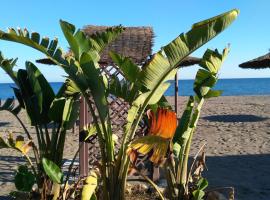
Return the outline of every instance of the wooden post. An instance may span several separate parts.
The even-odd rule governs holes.
[[[178,72],[176,72],[175,79],[175,103],[174,101],[175,107],[175,111],[178,118],[178,97],[179,93],[178,86]]]
[[[85,142],[85,133],[84,135],[81,131],[79,134],[79,144],[81,147],[79,153],[79,171],[80,177],[83,177],[88,176],[89,164],[89,147],[88,143]],[[89,123],[90,121],[90,117],[88,109],[88,107],[84,98],[85,97],[81,97],[80,100],[80,105],[79,124],[79,130],[83,130],[83,127]]]

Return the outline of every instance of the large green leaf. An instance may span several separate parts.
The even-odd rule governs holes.
[[[102,50],[108,46],[108,44],[109,44],[119,37],[119,35],[123,32],[124,28],[120,25],[121,26],[117,26],[110,28],[106,29],[106,31],[102,32],[97,32],[89,37],[89,40],[91,44],[93,49],[100,53],[100,52],[104,51]]]
[[[25,106],[23,98],[21,92],[21,90],[17,88],[12,88],[15,96],[16,97],[18,101],[20,106],[25,109]]]
[[[94,51],[98,52],[102,51],[104,47],[105,47],[112,41],[122,32],[122,28],[121,27],[117,27],[109,29],[102,33],[97,33],[89,38],[87,38],[85,34],[80,30],[76,30],[75,26],[69,23],[62,20],[60,20],[60,25],[65,37],[67,40],[74,55],[77,60],[81,57],[82,53],[90,52],[94,53]],[[98,57],[99,58],[98,54],[94,54]],[[95,59],[96,62],[99,59]]]
[[[1,51],[0,52],[0,66],[10,77],[17,85],[17,77],[16,79],[17,74],[13,69],[16,64],[17,60],[17,58],[15,59],[8,59],[4,58],[4,57]]]
[[[6,100],[2,105],[1,99],[0,102],[0,111],[8,111],[15,115],[16,115],[20,112],[21,108],[21,106],[19,105],[15,106],[16,103],[14,99],[13,98],[10,98],[6,99]]]
[[[222,14],[200,22],[193,25],[191,30],[188,32],[179,36],[169,44],[163,48],[165,54],[169,61],[171,66],[176,66],[178,67],[181,62],[183,58],[190,54],[195,50],[216,36],[229,26],[237,17],[239,13],[239,10],[235,9],[228,12]]]
[[[220,68],[229,51],[229,49],[227,48],[225,48],[222,53],[222,54],[219,53],[217,49],[213,51],[214,50],[207,49],[207,50],[204,54],[202,59],[199,65],[208,71],[214,74],[216,74]]]
[[[75,96],[80,95],[81,91],[80,93],[80,90],[76,84],[70,79],[66,79],[65,83],[64,85],[65,89],[64,91],[65,95],[70,96]]]
[[[91,57],[88,53],[83,53],[80,59],[80,65],[84,73],[87,80],[88,87],[89,87],[93,98],[97,107],[99,113],[99,117],[103,120],[107,117],[108,113],[108,106],[107,102],[105,86],[103,81],[103,77],[102,77],[98,67],[98,64],[93,61]]]
[[[174,75],[173,70],[178,67],[182,60],[194,51],[217,35],[230,25],[236,18],[239,12],[238,10],[233,10],[228,12],[210,19],[194,24],[191,30],[185,34],[182,34],[170,43],[163,48],[156,54],[153,57],[146,65],[140,74],[140,78],[141,84],[150,90],[156,90],[159,86],[161,84],[169,79]]]
[[[69,98],[65,100],[65,103],[64,108],[62,113],[63,113],[62,119],[63,123],[63,127],[66,129],[68,129],[73,128],[73,127],[75,123],[78,118],[79,114],[79,109],[80,103],[78,99],[73,99]]]
[[[60,97],[62,98],[57,98],[53,101],[49,110],[49,115],[50,119],[61,124],[63,124],[62,125],[64,129],[68,129],[73,128],[73,127],[75,123],[78,118],[79,112],[79,102],[78,98],[70,98]]]
[[[35,183],[36,182],[35,177],[32,173],[32,172],[28,170],[28,167],[24,165],[20,165],[16,173],[14,182],[17,190],[27,192],[31,192],[32,190],[32,188]]]
[[[70,58],[68,62],[69,64],[69,66],[64,68],[65,72],[69,75],[69,79],[71,79],[76,87],[76,88],[80,90],[80,92],[85,92],[88,88],[87,78],[83,72],[82,68],[80,66],[79,62],[72,58]]]
[[[150,60],[146,67],[145,65],[139,76],[139,80],[141,84],[150,90],[152,90],[156,88],[157,86],[157,84],[161,84],[161,83],[166,81],[169,79],[174,77],[174,74],[170,74],[172,75],[168,77],[169,73],[174,69],[171,67],[170,68],[170,64],[167,59],[168,58],[165,58],[161,51],[160,51],[152,57],[151,62]],[[176,73],[176,71],[173,72]]]
[[[139,91],[138,90],[137,86],[124,79],[123,79],[120,81],[118,77],[114,75],[113,75],[109,83],[108,92],[113,95],[117,97],[119,97],[123,99],[127,102],[132,103],[132,102],[137,95]]]
[[[43,158],[42,161],[42,165],[44,169],[45,172],[51,180],[55,183],[61,184],[63,181],[63,175],[64,177],[63,173],[62,173],[60,168],[53,162],[47,159],[48,158]]]
[[[186,107],[180,119],[179,120],[177,128],[173,139],[173,143],[177,143],[181,145],[183,144],[183,140],[184,140],[183,136],[186,131],[188,130],[189,124],[191,118],[194,105],[194,99],[191,95],[186,105]]]
[[[26,111],[31,122],[31,125],[35,125],[40,123],[41,121],[41,117],[40,112],[41,114],[41,108],[39,107],[38,100],[37,96],[35,95],[30,82],[28,78],[28,75],[26,70],[20,69],[17,74],[18,84],[19,89],[20,87],[21,95],[22,99],[23,99]]]
[[[204,97],[208,98],[218,96],[222,93],[216,91],[214,92],[209,89],[213,88],[216,83],[217,79],[217,74],[219,70],[229,51],[229,49],[225,48],[221,54],[216,50],[214,51],[209,49],[205,52],[200,64],[200,66],[204,68],[205,69],[201,69],[197,72],[194,84],[194,90],[196,94],[197,94],[199,98]]]
[[[151,92],[151,91],[144,93],[143,94],[145,100],[148,99],[148,100],[147,104],[150,105],[157,104],[160,100],[163,95],[168,88],[169,88],[170,84],[169,82],[164,82],[166,83],[162,83],[157,90],[156,89],[154,93]]]
[[[194,90],[196,94],[197,94],[199,98],[204,97],[209,91],[216,83],[217,79],[215,75],[214,75],[210,72],[203,69],[199,69],[196,75],[196,77],[194,83]]]
[[[18,28],[17,31],[13,28],[9,28],[7,32],[1,31],[0,29],[0,39],[14,42],[23,44],[27,46],[31,47],[43,53],[49,57],[53,62],[61,66],[66,64],[65,57],[64,59],[64,54],[61,48],[57,48],[58,41],[57,39],[49,40],[49,38],[45,37],[41,38],[39,33],[35,32],[32,32],[31,35],[27,29],[22,30]]]
[[[117,65],[123,74],[123,75],[128,81],[133,83],[137,80],[139,72],[142,70],[128,58],[126,57],[124,57],[114,52],[110,52],[110,55],[115,64]]]
[[[196,190],[192,192],[193,198],[195,200],[203,200],[203,198],[205,194],[205,192],[201,190]]]
[[[59,97],[61,98],[55,98],[51,105],[51,106],[49,110],[49,116],[52,121],[60,123],[62,122],[64,106],[65,106],[66,99],[63,97]]]
[[[222,95],[223,91],[221,90],[211,90],[203,97],[207,99],[207,98],[218,97]]]
[[[45,78],[34,64],[30,62],[26,62],[26,68],[28,76],[29,81],[33,90],[34,95],[36,96],[38,100],[38,104],[41,116],[41,122],[44,123],[49,123],[50,121],[48,116],[48,112],[51,104],[55,96],[54,92],[50,85]]]

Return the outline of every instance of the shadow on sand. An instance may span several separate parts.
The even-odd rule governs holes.
[[[202,117],[202,119],[209,121],[216,122],[248,122],[258,122],[267,120],[269,118],[253,115],[246,115],[242,114],[244,115],[214,115]]]
[[[1,126],[5,126],[11,123],[8,122],[0,122],[0,128]]]
[[[257,199],[264,200],[270,200],[270,154],[265,154],[263,155],[246,155],[224,156],[210,156],[206,157],[206,163],[208,170],[203,175],[209,180],[209,189],[219,187],[226,187],[231,186],[235,188],[235,194],[237,200],[253,200]],[[13,177],[15,172],[13,167],[19,164],[23,164],[24,160],[20,157],[8,156],[0,156],[0,183],[13,182]]]
[[[231,186],[235,188],[235,193],[236,199],[241,200],[270,200],[270,154],[265,154],[263,155],[246,155],[224,156],[212,156],[206,157],[206,163],[208,170],[203,175],[209,180],[209,188],[214,187],[225,187]]]

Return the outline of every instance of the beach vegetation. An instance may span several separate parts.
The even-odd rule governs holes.
[[[67,95],[70,87],[67,79],[56,95],[50,85],[43,75],[34,64],[30,62],[26,62],[26,69],[20,69],[16,72],[14,69],[17,59],[6,59],[1,52],[0,57],[0,66],[10,77],[16,85],[13,90],[18,102],[17,104],[13,98],[8,99],[1,105],[0,103],[0,111],[8,111],[17,119],[22,128],[23,132],[14,138],[13,134],[11,133],[6,137],[0,137],[0,148],[11,148],[21,153],[26,159],[30,167],[31,171],[23,170],[26,173],[22,173],[22,169],[26,168],[22,166],[19,166],[15,179],[15,184],[18,190],[26,191],[26,188],[31,191],[31,187],[22,187],[20,183],[27,183],[22,180],[27,179],[32,180],[33,174],[36,182],[31,181],[33,187],[34,183],[38,184],[38,192],[43,195],[42,198],[47,198],[47,194],[50,194],[50,187],[51,183],[47,177],[45,168],[42,161],[45,157],[53,162],[54,162],[57,167],[62,167],[63,161],[63,154],[66,135],[68,130],[72,128],[78,117],[79,100],[79,96],[74,95],[70,96]],[[35,143],[30,133],[29,128],[24,123],[19,114],[23,108],[26,112],[29,120],[36,133],[37,143]],[[30,151],[32,151],[33,158],[30,157]]]
[[[196,75],[193,88],[196,95],[190,97],[181,118],[179,120],[177,129],[173,138],[173,156],[169,157],[164,165],[168,184],[169,195],[169,199],[173,200],[182,199],[194,199],[199,200],[203,199],[205,193],[204,191],[208,185],[208,183],[206,179],[202,177],[202,172],[205,168],[205,155],[203,151],[203,147],[200,149],[192,163],[193,164],[188,165],[192,140],[200,115],[203,104],[207,99],[220,96],[222,91],[212,89],[218,81],[218,72],[228,53],[229,49],[225,48],[221,54],[216,50],[211,50],[209,49],[205,52],[199,65],[203,69],[199,69]],[[198,159],[198,154],[202,152],[202,156]]]
[[[28,114],[32,125],[37,127],[37,134],[43,133],[44,138],[40,137],[40,144],[38,148],[42,148],[42,166],[47,174],[47,178],[58,184],[62,182],[59,160],[50,159],[50,150],[46,151],[46,140],[52,139],[47,136],[45,126],[51,120],[60,124],[60,130],[67,130],[72,119],[76,118],[72,105],[76,104],[78,96],[82,95],[85,99],[93,119],[92,129],[88,132],[97,136],[101,154],[101,160],[96,169],[98,172],[95,177],[92,170],[86,182],[82,195],[89,199],[91,193],[100,199],[109,200],[125,199],[126,182],[130,163],[129,157],[137,152],[148,155],[152,149],[156,153],[150,157],[156,165],[167,159],[166,151],[172,146],[172,141],[178,144],[178,158],[181,165],[181,173],[187,173],[187,159],[193,134],[204,98],[216,95],[220,93],[210,90],[216,81],[217,66],[216,62],[223,61],[218,53],[210,50],[205,54],[213,64],[207,62],[197,74],[194,86],[195,98],[190,98],[189,105],[193,106],[197,102],[195,109],[184,116],[183,121],[186,117],[186,123],[178,129],[173,137],[176,126],[175,115],[166,104],[167,103],[163,95],[170,85],[169,80],[173,79],[182,60],[227,28],[238,16],[239,10],[233,10],[195,24],[189,31],[180,35],[152,56],[150,60],[142,66],[138,66],[129,59],[112,52],[110,56],[123,73],[124,78],[122,82],[116,77],[109,81],[104,75],[99,64],[100,54],[107,46],[119,36],[124,29],[120,26],[108,29],[104,32],[88,37],[80,30],[76,30],[75,26],[65,21],[60,20],[60,25],[64,35],[70,46],[71,54],[65,54],[58,44],[57,39],[50,40],[45,37],[41,39],[40,34],[35,32],[30,34],[27,29],[21,30],[10,29],[6,32],[0,31],[0,39],[20,43],[33,48],[45,54],[50,61],[64,70],[68,76],[68,85],[64,88],[69,90],[55,96],[48,90],[44,90],[49,85],[33,63],[27,62],[25,71],[19,70],[16,75],[8,66],[5,71],[11,72],[11,77],[16,77],[14,82],[18,80],[18,88],[22,90],[18,99],[26,95],[24,104],[25,108],[29,108]],[[116,152],[114,134],[112,130],[108,99],[109,94],[122,98],[129,103],[130,107],[126,121],[124,136],[117,139],[120,144],[120,151]],[[150,133],[147,139],[141,137],[138,141],[134,139],[138,126],[148,109],[153,110],[148,112],[151,123]],[[180,175],[180,185],[172,186],[180,189],[181,193],[186,194],[187,186],[187,175]],[[206,182],[202,179],[196,183],[198,187],[194,191],[194,196],[201,196],[201,191],[206,187]],[[164,125],[169,120],[173,122],[170,127]],[[100,187],[95,190],[96,181],[100,183]],[[45,98],[43,94],[49,92],[44,101],[39,100]],[[61,146],[55,152],[62,151],[63,147]],[[37,96],[33,99],[33,94]],[[56,112],[61,108],[61,112]],[[68,94],[68,97],[63,94]]]

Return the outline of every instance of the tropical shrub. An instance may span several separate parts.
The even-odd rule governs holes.
[[[222,91],[216,90],[212,90],[218,80],[217,75],[222,63],[227,55],[228,50],[226,47],[221,55],[217,50],[213,51],[208,49],[205,53],[199,65],[203,68],[199,69],[196,75],[194,83],[194,88],[195,96],[190,96],[184,112],[177,125],[177,118],[175,113],[165,108],[158,108],[156,112],[152,110],[148,110],[147,114],[150,122],[150,127],[147,135],[132,141],[126,153],[129,155],[132,166],[136,168],[136,161],[138,156],[141,155],[148,157],[150,161],[159,166],[164,166],[166,174],[168,186],[168,195],[170,200],[185,199],[190,199],[199,200],[203,199],[205,193],[204,190],[208,186],[208,182],[201,175],[205,164],[203,160],[195,167],[194,166],[196,159],[188,170],[188,164],[189,154],[193,135],[195,132],[196,126],[199,119],[202,106],[205,100],[206,99],[220,96]]]
[[[175,155],[174,160],[172,159],[168,160],[169,164],[166,166],[168,174],[168,181],[173,188],[170,188],[171,193],[170,199],[189,199],[192,197],[197,200],[203,199],[204,192],[203,190],[208,186],[207,180],[201,177],[201,170],[199,174],[193,174],[198,176],[193,178],[192,174],[195,170],[191,167],[188,171],[188,159],[192,140],[200,115],[201,109],[205,100],[213,97],[217,97],[221,95],[222,91],[212,90],[218,79],[218,72],[223,62],[227,55],[229,50],[226,47],[221,55],[217,50],[213,51],[208,49],[203,56],[201,63],[199,64],[203,69],[198,70],[194,83],[194,87],[195,96],[190,97],[185,110],[179,122],[179,125],[173,138],[174,151]],[[199,166],[199,168],[203,168],[205,166]]]
[[[110,55],[123,73],[125,79],[120,82],[115,76],[110,83],[101,72],[99,64],[100,54],[105,47],[112,41],[123,31],[122,27],[109,28],[106,32],[88,37],[80,30],[76,30],[75,26],[64,21],[59,22],[65,37],[69,44],[72,54],[64,54],[60,47],[57,47],[57,40],[50,41],[46,38],[40,39],[40,35],[35,32],[31,34],[26,30],[19,30],[11,29],[7,32],[0,31],[0,39],[24,44],[38,50],[46,55],[50,62],[55,64],[64,69],[72,83],[76,86],[70,94],[81,94],[86,100],[92,116],[101,153],[101,162],[99,166],[100,180],[102,187],[102,193],[100,199],[124,199],[126,180],[130,162],[126,152],[136,132],[139,123],[145,113],[145,109],[151,106],[153,108],[166,103],[163,94],[170,85],[167,81],[173,78],[182,60],[194,51],[213,38],[225,29],[234,21],[238,14],[238,10],[233,10],[193,25],[191,30],[180,35],[154,55],[145,65],[140,68],[130,60],[114,53]],[[119,152],[116,153],[110,118],[109,107],[107,100],[109,94],[121,97],[130,103],[124,135],[120,142],[121,146]],[[92,180],[88,179],[88,184]]]
[[[42,164],[42,159],[46,158],[52,160],[59,167],[61,167],[63,163],[63,153],[66,134],[68,129],[72,128],[78,116],[79,96],[67,96],[69,82],[64,83],[57,94],[55,94],[49,83],[33,63],[29,62],[26,62],[26,69],[19,69],[18,71],[14,71],[17,59],[5,59],[0,51],[0,65],[5,72],[9,75],[16,85],[13,89],[14,93],[18,100],[18,106],[13,98],[7,99],[3,105],[0,104],[0,111],[7,111],[13,114],[23,128],[23,133],[15,138],[10,134],[7,139],[0,137],[0,148],[11,148],[20,152],[26,159],[32,171],[28,171],[24,166],[20,166],[15,178],[15,185],[18,190],[27,191],[31,191],[33,184],[37,183],[40,193],[43,195],[42,198],[46,199],[48,194],[50,194],[51,183],[47,177]],[[37,143],[35,143],[29,131],[20,118],[19,113],[24,108],[31,124],[35,128],[37,139]],[[34,159],[30,158],[29,153],[31,149],[33,151]],[[28,179],[28,182],[23,181]]]

